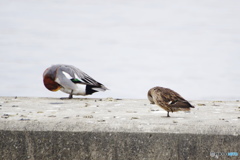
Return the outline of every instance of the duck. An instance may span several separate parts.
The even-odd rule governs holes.
[[[108,89],[108,88],[103,85],[95,80],[87,74],[76,67],[71,65],[61,64],[57,64],[51,66],[44,71],[43,76],[43,83],[46,88],[51,91],[57,91],[59,90],[68,94],[70,94],[69,95],[68,99],[72,99],[74,94],[75,95],[80,95],[84,96],[86,95],[90,95],[96,92],[109,90]]]
[[[155,104],[167,111],[167,117],[170,117],[169,112],[185,111],[190,111],[190,108],[196,108],[192,105],[179,94],[176,92],[168,88],[166,88],[157,86],[152,88],[148,91],[147,97],[151,104]]]

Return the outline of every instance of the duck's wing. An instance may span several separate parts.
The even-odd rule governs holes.
[[[192,107],[190,108],[194,108],[188,101],[184,99],[181,95],[174,91],[170,89],[166,88],[162,88],[160,93],[161,93],[162,100],[163,100],[165,104],[172,108],[184,108],[182,109],[187,108],[185,109]]]
[[[102,84],[98,82],[87,74],[79,69],[73,66],[72,65],[72,69],[73,69],[75,74],[74,75],[76,79],[77,84],[78,83],[81,83],[92,86],[93,87],[96,89],[97,88],[102,88],[99,90],[107,90],[107,88]],[[78,81],[80,77],[80,82],[78,82]]]
[[[71,88],[75,85],[73,84],[76,83],[88,85],[96,87],[99,87],[104,89],[104,86],[107,90],[107,88],[100,83],[95,80],[91,77],[79,69],[73,66],[67,65],[60,65],[57,70],[57,76],[62,83],[66,86],[66,85]]]

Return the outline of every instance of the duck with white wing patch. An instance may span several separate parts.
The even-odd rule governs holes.
[[[73,95],[92,95],[90,94],[100,91],[104,91],[108,89],[102,84],[98,82],[88,75],[79,69],[71,65],[59,64],[55,65],[53,65],[45,70],[43,74],[43,82],[46,88],[51,91],[56,91],[61,90],[61,91],[69,94],[69,99],[71,99]]]

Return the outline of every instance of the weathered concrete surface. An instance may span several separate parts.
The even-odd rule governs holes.
[[[88,159],[174,159],[210,159],[210,152],[238,152],[240,155],[240,102],[208,101],[195,101],[191,102],[196,108],[189,113],[179,112],[170,114],[170,118],[166,118],[166,112],[154,105],[150,105],[147,100],[117,100],[112,98],[100,99],[82,99],[62,100],[54,98],[48,98],[0,97],[0,159]],[[221,159],[239,159],[239,157],[218,156]]]

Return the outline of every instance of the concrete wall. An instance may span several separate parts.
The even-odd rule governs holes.
[[[58,98],[3,97],[0,97],[0,160],[92,160],[142,160],[146,159],[167,160],[198,160],[213,159],[217,158],[222,159],[240,159],[240,102],[238,101],[194,101],[190,102],[196,107],[189,112],[178,112],[169,114],[172,117],[166,117],[166,112],[155,105],[151,105],[147,99],[139,100],[118,99],[108,98],[104,99],[76,98],[69,100],[62,100]],[[239,156],[235,157],[221,156],[210,157],[210,152],[224,153],[233,152],[237,152]]]
[[[240,137],[231,135],[212,135],[190,134],[152,133],[135,133],[113,132],[79,132],[39,131],[0,131],[0,159],[5,160],[24,160],[28,159],[35,160],[55,160],[59,159],[64,160],[93,160],[97,159],[108,160],[141,160],[145,159],[168,160],[176,159],[183,160],[181,159],[197,160],[210,159],[210,152],[239,152],[240,146]],[[228,156],[218,156],[223,159],[228,159]],[[231,159],[236,159],[240,157],[231,157]]]

